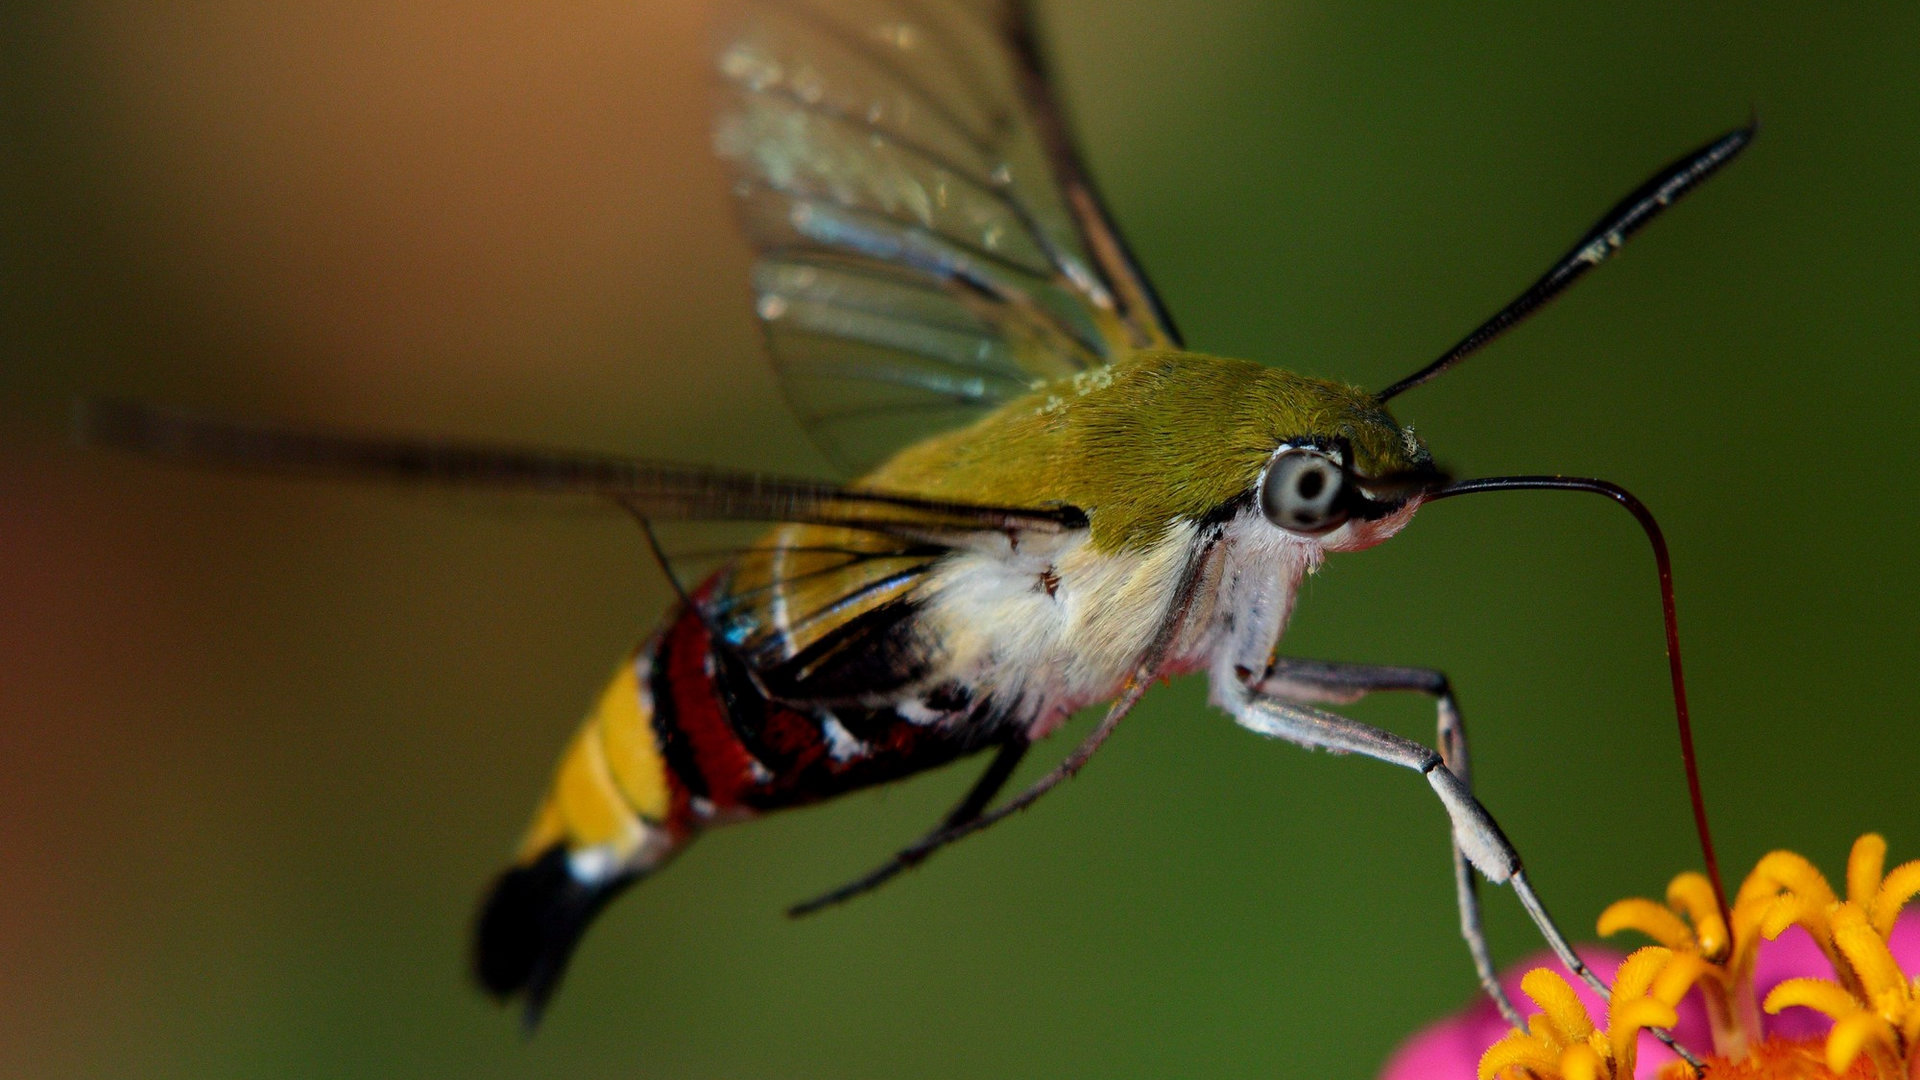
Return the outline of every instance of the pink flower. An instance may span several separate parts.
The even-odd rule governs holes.
[[[1609,1016],[1607,1004],[1547,955],[1535,956],[1502,976],[1502,986],[1516,1003],[1534,997],[1533,1033],[1514,1034],[1485,997],[1464,1011],[1416,1035],[1394,1053],[1381,1074],[1382,1080],[1484,1080],[1501,1073],[1561,1080],[1568,1074],[1623,1080],[1688,1074],[1671,1051],[1639,1027],[1669,1021],[1676,1040],[1736,1076],[1827,1077],[1848,1073],[1889,1078],[1920,1075],[1920,982],[1907,973],[1920,971],[1920,912],[1902,912],[1908,900],[1920,893],[1920,860],[1882,874],[1885,842],[1872,833],[1856,842],[1849,862],[1844,902],[1806,860],[1785,851],[1767,855],[1742,887],[1726,922],[1702,877],[1687,873],[1675,879],[1665,906],[1646,900],[1621,901],[1600,918],[1603,932],[1632,928],[1653,937],[1664,947],[1643,949],[1628,966],[1639,973],[1616,984],[1624,957],[1601,946],[1582,950],[1582,958],[1619,993],[1660,999],[1639,1001],[1638,1021],[1614,1019],[1611,1033],[1589,1019]],[[1649,990],[1654,974],[1663,972],[1665,988]]]
[[[1467,1009],[1414,1035],[1393,1053],[1381,1074],[1381,1080],[1476,1080],[1478,1065],[1486,1050],[1511,1030],[1490,999],[1481,994]],[[1510,999],[1525,1005],[1520,985],[1524,973],[1543,967],[1565,976],[1591,1015],[1605,1015],[1606,1007],[1596,992],[1575,977],[1549,953],[1540,952],[1505,971],[1500,980]],[[1673,1033],[1682,1046],[1710,1045],[1707,1017],[1697,994],[1691,994],[1679,1005],[1680,1020]],[[1649,1033],[1639,1036],[1639,1065],[1635,1076],[1653,1077],[1663,1065],[1679,1059]],[[1598,945],[1579,948],[1580,957],[1603,981],[1612,984],[1624,954],[1616,950]],[[1821,954],[1808,943],[1814,961],[1826,970]]]

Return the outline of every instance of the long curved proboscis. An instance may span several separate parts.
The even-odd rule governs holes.
[[[1599,479],[1558,476],[1514,476],[1464,480],[1441,487],[1426,497],[1427,501],[1492,491],[1525,490],[1560,490],[1597,494],[1615,501],[1633,515],[1648,538],[1656,561],[1663,612],[1671,683],[1683,762],[1693,817],[1705,865],[1723,918],[1730,912],[1708,822],[1695,751],[1682,664],[1670,556],[1664,535],[1652,513],[1639,499],[1619,485]]]
[[[1381,402],[1434,379],[1526,319],[1623,246],[1630,237],[1668,207],[1712,176],[1746,148],[1758,131],[1756,122],[1725,134],[1669,164],[1614,206],[1559,261],[1520,295],[1434,361],[1378,393]]]

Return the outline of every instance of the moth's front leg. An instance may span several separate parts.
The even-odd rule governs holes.
[[[1446,675],[1435,669],[1282,658],[1276,658],[1252,688],[1259,695],[1304,704],[1348,704],[1374,692],[1416,692],[1434,698],[1437,717],[1437,746],[1444,765],[1471,790],[1470,751],[1462,715]],[[1480,985],[1508,1021],[1518,1028],[1525,1024],[1499,981],[1484,927],[1475,874],[1456,838],[1451,846],[1461,933],[1468,947]]]
[[[1317,685],[1319,694],[1355,699],[1368,692],[1363,679],[1337,665],[1293,662],[1296,666],[1247,686],[1231,689],[1229,708],[1238,723],[1257,734],[1290,741],[1302,746],[1356,754],[1408,768],[1425,777],[1447,811],[1459,856],[1495,884],[1509,883],[1548,944],[1563,963],[1604,996],[1607,987],[1580,960],[1531,887],[1519,855],[1488,812],[1473,795],[1464,779],[1432,748],[1390,732],[1261,690],[1269,684],[1291,696]],[[1456,710],[1442,706],[1442,743],[1464,744]],[[1442,677],[1436,696],[1451,703]],[[1415,669],[1379,669],[1399,675],[1416,675]],[[1421,689],[1395,684],[1380,689]],[[1451,724],[1455,738],[1449,741],[1447,727]],[[1317,681],[1302,674],[1327,676]],[[1493,985],[1483,973],[1483,983]]]

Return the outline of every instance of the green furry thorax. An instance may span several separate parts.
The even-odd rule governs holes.
[[[941,434],[907,448],[862,480],[861,487],[926,497],[1009,506],[1075,505],[1089,514],[1094,545],[1105,550],[1138,550],[1157,542],[1174,521],[1198,519],[1253,489],[1277,445],[1294,438],[1344,439],[1352,446],[1357,471],[1371,476],[1402,471],[1425,459],[1426,451],[1363,389],[1297,375],[1252,362],[1182,352],[1150,351],[1038,387],[965,428]]]

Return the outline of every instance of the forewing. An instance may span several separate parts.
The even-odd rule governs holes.
[[[130,402],[93,400],[80,402],[75,432],[83,441],[186,465],[453,488],[582,496],[607,500],[645,519],[786,522],[863,530],[954,547],[1014,543],[1022,533],[1063,531],[1085,526],[1084,513],[1069,507],[1001,507],[920,498],[910,494],[849,487],[829,482],[623,457],[531,448],[330,431],[309,431],[189,416]]]
[[[736,659],[748,664],[769,693],[794,701],[864,700],[914,678],[919,659],[912,633],[919,583],[938,561],[954,551],[1010,552],[1026,541],[1085,528],[1085,514],[1072,507],[1007,507],[943,501],[801,479],[616,457],[443,441],[295,430],[183,416],[129,402],[83,402],[76,427],[85,441],[184,465],[480,491],[583,497],[616,505],[650,524],[656,520],[773,523],[776,527],[753,542],[704,554],[727,567],[704,588],[675,571],[701,561],[701,554],[657,549],[678,587],[694,595],[711,627]]]
[[[747,3],[719,58],[725,101],[715,137],[718,150],[734,165],[748,234],[762,254],[753,274],[757,305],[783,385],[818,443],[841,463],[858,469],[932,430],[953,426],[1048,379],[1069,375],[1136,348],[1176,346],[1178,339],[1078,165],[1038,60],[1025,7],[994,0],[756,0]]]

